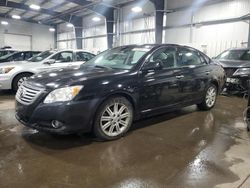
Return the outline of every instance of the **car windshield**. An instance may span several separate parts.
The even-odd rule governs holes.
[[[126,47],[120,47],[105,51],[87,62],[83,65],[90,65],[104,67],[115,69],[120,69],[129,70],[133,68],[138,62],[142,56],[146,54],[151,48],[149,47],[140,47],[128,46]]]
[[[0,57],[1,57],[7,54],[7,51],[0,51]]]
[[[39,62],[43,60],[53,54],[53,52],[51,51],[45,51],[29,59],[28,61],[33,62]]]
[[[12,55],[19,53],[17,52],[13,53],[12,53],[1,56],[0,59],[6,59],[10,57],[10,56],[14,56]]]
[[[242,56],[245,54],[246,50],[228,50],[230,51],[226,51],[221,54],[215,58],[218,59],[233,60],[242,60]]]

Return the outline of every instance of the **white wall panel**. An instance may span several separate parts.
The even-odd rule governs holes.
[[[31,50],[32,48],[31,40],[31,36],[29,35],[25,35],[9,34],[4,34],[4,46],[10,46],[14,48],[14,49]]]
[[[54,48],[54,33],[49,31],[49,26],[47,26],[39,24],[35,24],[26,22],[20,20],[6,19],[9,23],[9,25],[5,26],[1,25],[0,28],[0,47],[5,45],[4,44],[4,43],[8,43],[8,39],[5,39],[6,34],[22,35],[31,36],[31,41],[32,42],[28,41],[26,42],[32,44],[19,44],[18,49],[23,50],[22,48],[30,48],[27,46],[30,46],[31,50],[41,50],[39,51],[47,50],[53,48]],[[21,39],[20,43],[23,42]],[[15,42],[19,42],[20,41],[17,41]]]

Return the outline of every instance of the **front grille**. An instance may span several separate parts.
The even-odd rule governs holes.
[[[226,77],[230,77],[233,76],[233,75],[237,69],[235,68],[224,68],[226,76]]]
[[[27,105],[29,105],[33,103],[39,96],[44,90],[42,88],[38,88],[30,85],[26,83],[23,83],[19,88],[16,94],[16,100],[22,104]]]

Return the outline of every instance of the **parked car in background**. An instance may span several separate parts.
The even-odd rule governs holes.
[[[248,88],[248,84],[247,81],[250,77],[250,48],[238,48],[236,49],[232,49],[225,51],[216,57],[215,59],[218,60],[221,65],[224,69],[226,74],[227,79],[226,81],[225,90],[228,92],[239,92],[243,93],[247,92]]]
[[[216,102],[217,94],[220,92],[225,80],[224,70],[220,65],[216,64],[203,53],[190,47],[164,44],[160,45],[132,45],[119,47],[108,50],[98,55],[78,68],[68,68],[35,75],[23,83],[18,90],[16,96],[16,116],[19,121],[25,125],[32,128],[53,133],[64,134],[76,132],[88,132],[93,130],[96,136],[105,140],[112,140],[120,137],[126,133],[134,120],[145,116],[149,116],[190,105],[197,104],[200,109],[207,110],[213,108]]]
[[[24,61],[29,59],[34,56],[38,55],[38,54],[42,52],[38,51],[18,51],[20,52],[16,52],[5,55],[1,57],[0,58],[0,63],[10,62],[13,61],[17,62],[18,61]]]
[[[39,72],[44,71],[75,66],[80,65],[84,62],[89,60],[95,56],[95,55],[85,51],[79,50],[53,50],[49,51],[45,51],[31,58],[27,61],[15,62],[4,63],[0,64],[0,90],[7,90],[11,89],[15,92],[21,84],[29,77]]]
[[[0,49],[0,57],[10,54],[15,53],[13,52],[17,52],[17,50],[11,49]]]

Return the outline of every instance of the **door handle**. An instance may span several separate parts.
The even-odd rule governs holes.
[[[185,77],[182,75],[180,75],[175,77],[178,79],[181,79]]]
[[[204,72],[208,75],[210,74],[210,71],[208,71]]]

